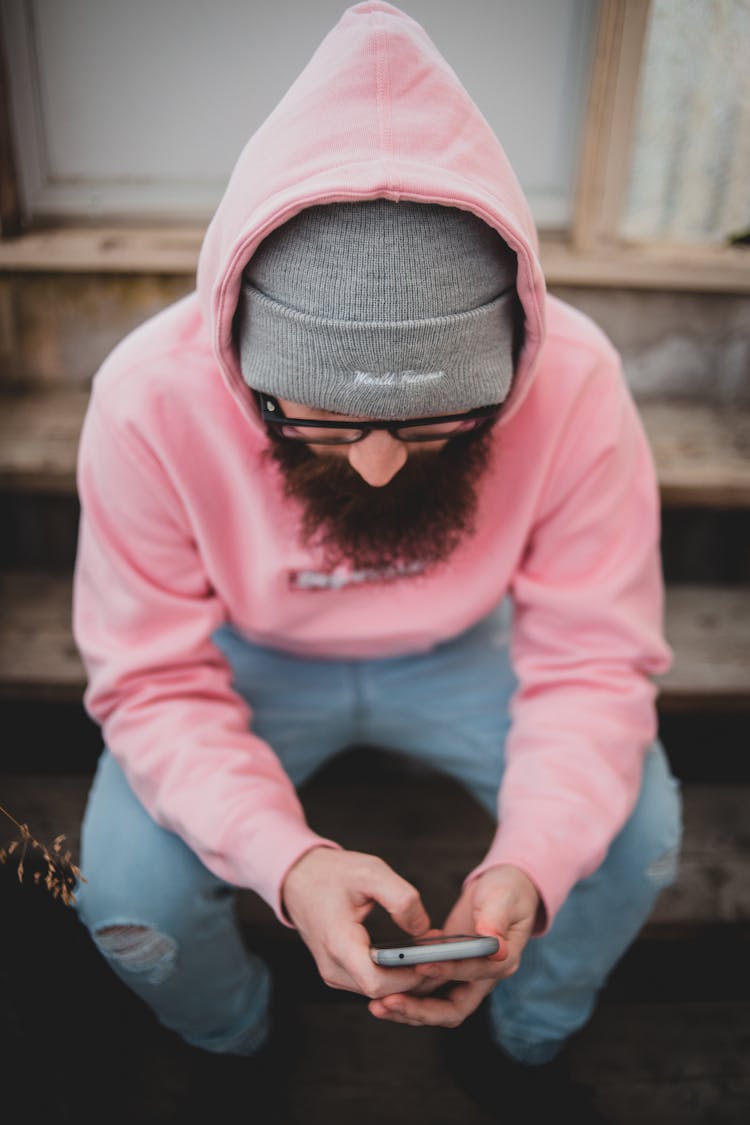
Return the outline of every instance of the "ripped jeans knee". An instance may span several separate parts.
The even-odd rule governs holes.
[[[124,972],[139,975],[150,984],[161,984],[175,972],[177,956],[177,943],[173,938],[147,926],[131,924],[117,924],[98,928],[93,935],[96,945],[108,961]]]
[[[648,865],[646,869],[646,875],[656,888],[660,890],[672,885],[678,877],[680,856],[680,847],[679,843],[669,847],[654,858]]]

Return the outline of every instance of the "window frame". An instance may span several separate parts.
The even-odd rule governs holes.
[[[634,145],[641,74],[652,0],[600,0],[592,65],[570,227],[561,233],[541,232],[541,257],[547,280],[552,285],[649,288],[736,293],[750,293],[750,254],[742,247],[651,242],[627,243],[619,233]],[[0,269],[135,272],[154,270],[170,273],[194,272],[205,225],[183,221],[174,225],[130,219],[102,224],[60,220],[48,226],[25,226],[12,138],[4,41],[0,37]]]

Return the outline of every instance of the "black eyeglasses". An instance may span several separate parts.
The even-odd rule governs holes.
[[[403,442],[425,442],[449,440],[476,429],[498,414],[499,405],[493,405],[458,414],[396,421],[333,421],[313,419],[299,419],[286,417],[278,401],[268,394],[257,393],[263,422],[273,427],[274,431],[280,438],[295,442],[322,445],[347,445],[362,441],[372,430],[386,430],[396,439]]]

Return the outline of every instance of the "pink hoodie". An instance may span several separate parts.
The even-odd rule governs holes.
[[[261,894],[283,920],[279,887],[293,862],[322,840],[307,827],[300,803],[272,748],[252,734],[252,714],[230,686],[231,673],[210,636],[226,620],[254,641],[308,656],[358,659],[423,651],[473,625],[509,592],[515,603],[512,655],[520,686],[514,700],[496,837],[481,867],[514,863],[540,888],[549,924],[575,882],[594,871],[637,800],[644,752],[656,734],[653,675],[667,670],[671,654],[663,639],[658,495],[650,452],[612,345],[587,317],[546,294],[532,216],[503,151],[477,108],[420,26],[389,4],[366,1],[347,10],[287,94],[244,148],[205,237],[195,292],[140,327],[116,348],[96,376],[80,446],[79,477],[82,517],[74,596],[74,629],[90,677],[85,702],[141,801],[156,821],[179,834],[217,876]],[[494,227],[518,255],[518,290],[525,310],[526,336],[512,392],[496,429],[496,450],[482,487],[476,533],[435,573],[367,582],[315,583],[322,563],[297,540],[296,510],[284,501],[277,470],[262,455],[268,442],[232,349],[232,323],[243,269],[263,236],[309,204],[375,198],[439,203],[470,210]]]

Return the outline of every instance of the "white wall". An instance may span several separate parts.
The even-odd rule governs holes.
[[[94,219],[120,215],[204,219],[210,217],[242,145],[282,96],[347,5],[341,0],[2,0],[2,12],[23,198],[31,216],[62,215]],[[597,5],[594,0],[406,0],[400,6],[422,24],[464,83],[506,148],[542,227],[565,226],[570,216]]]

